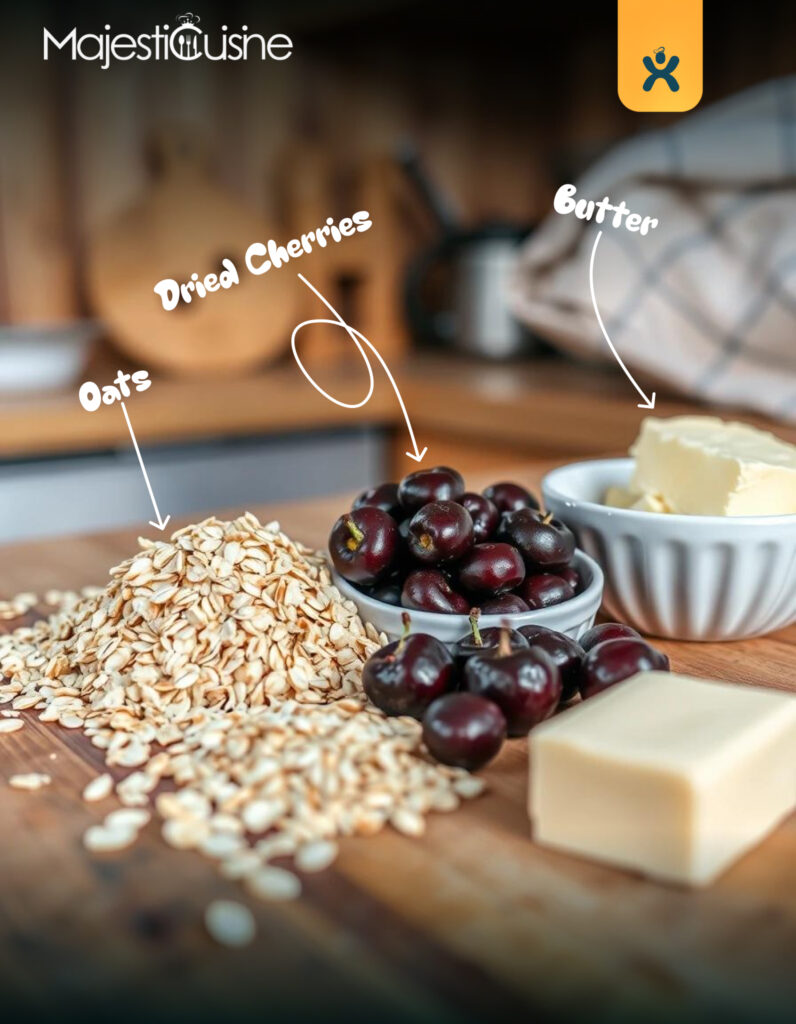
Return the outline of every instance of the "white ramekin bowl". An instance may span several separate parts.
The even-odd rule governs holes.
[[[599,566],[583,552],[577,551],[573,564],[581,576],[585,587],[576,596],[565,602],[541,610],[509,615],[483,615],[479,621],[481,628],[507,623],[513,628],[534,624],[544,626],[577,639],[592,626],[602,599],[603,575]],[[370,623],[394,640],[402,633],[402,615],[406,609],[385,604],[362,593],[332,570],[333,581],[344,597],[354,602],[362,619]],[[413,631],[431,634],[446,643],[453,643],[466,635],[469,629],[468,617],[463,615],[442,614],[410,610]]]
[[[632,472],[633,459],[610,459],[571,464],[550,472],[541,484],[545,505],[574,530],[580,546],[601,564],[605,577],[604,604],[611,615],[650,635],[685,640],[733,640],[768,633],[796,622],[796,515],[761,517],[728,517],[671,515],[607,507],[601,502],[608,486],[627,486]]]

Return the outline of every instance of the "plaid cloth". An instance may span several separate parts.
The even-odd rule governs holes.
[[[576,198],[624,200],[633,212],[659,218],[659,225],[645,236],[610,226],[608,214],[595,259],[594,284],[600,312],[615,347],[648,395],[659,381],[695,397],[757,410],[784,420],[796,421],[796,76],[766,83],[676,122],[671,127],[630,140],[603,159],[577,183]],[[600,225],[553,212],[525,245],[510,290],[510,302],[517,316],[562,349],[593,358],[613,359],[600,332],[590,299],[588,271],[590,256]]]

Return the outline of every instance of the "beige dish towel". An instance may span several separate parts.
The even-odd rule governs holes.
[[[796,76],[766,83],[618,147],[577,182],[577,198],[624,200],[633,212],[659,218],[659,226],[645,236],[605,224],[595,259],[595,291],[603,321],[615,347],[648,395],[662,381],[689,395],[757,410],[785,420],[796,421]],[[613,359],[599,329],[589,291],[589,261],[599,225],[552,213],[523,248],[518,271],[511,284],[510,301],[514,312],[538,333],[563,349],[592,358]]]

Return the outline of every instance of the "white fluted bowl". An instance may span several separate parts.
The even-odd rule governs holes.
[[[575,531],[580,547],[599,562],[605,575],[604,604],[611,615],[650,635],[684,640],[725,641],[766,634],[796,622],[796,515],[746,517],[685,516],[612,508],[601,503],[606,490],[611,485],[627,487],[632,473],[633,459],[610,459],[570,464],[548,473],[542,485],[545,506]]]
[[[601,603],[603,587],[603,575],[599,566],[581,551],[576,551],[573,564],[580,575],[583,585],[581,591],[569,600],[540,610],[511,614],[482,615],[478,622],[481,629],[506,624],[515,629],[529,625],[541,625],[577,639],[592,626]],[[392,639],[399,637],[402,631],[402,615],[406,609],[378,601],[358,590],[332,569],[332,580],[343,596],[355,603],[362,619],[373,624],[379,632],[385,632]],[[429,634],[446,643],[454,643],[466,635],[470,628],[467,616],[410,610],[413,631]]]

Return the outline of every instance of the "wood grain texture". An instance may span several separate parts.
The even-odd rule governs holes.
[[[79,844],[82,830],[103,813],[82,803],[78,793],[100,766],[99,754],[78,733],[44,725],[26,713],[24,730],[0,737],[0,780],[17,771],[45,770],[55,779],[50,789],[27,795],[0,786],[3,884],[0,890],[0,979],[6,1000],[20,999],[40,1020],[58,1012],[114,1010],[124,1018],[155,1012],[198,1020],[263,1020],[308,1020],[465,1021],[510,1019],[531,1009],[540,1020],[580,1018],[587,1009],[590,1020],[708,1021],[721,1012],[726,1020],[788,1021],[796,991],[791,964],[796,934],[796,818],[788,822],[705,892],[687,892],[538,848],[531,842],[526,808],[526,750],[523,741],[512,741],[486,773],[490,793],[452,815],[434,815],[425,839],[415,841],[388,830],[374,838],[346,840],[333,870],[306,879],[305,894],[297,904],[254,907],[260,932],[255,946],[238,954],[214,947],[201,928],[202,910],[213,897],[243,898],[237,886],[219,879],[207,861],[166,848],[152,824],[134,850],[108,857],[89,856]],[[101,583],[109,566],[133,551],[135,530],[9,547],[1,551],[3,593]],[[796,627],[773,636],[730,644],[662,643],[677,670],[795,690]],[[293,536],[320,546],[346,498],[255,509],[264,518],[278,517]],[[493,476],[511,476],[537,487],[542,466],[495,466]],[[40,969],[49,965],[46,986],[41,985]]]

